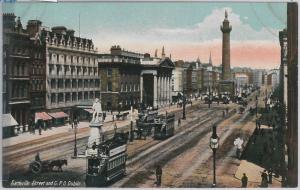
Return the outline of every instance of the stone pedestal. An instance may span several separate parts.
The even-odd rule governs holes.
[[[90,125],[90,133],[88,141],[88,147],[92,147],[92,145],[93,145],[95,141],[97,146],[98,145],[101,143],[102,137],[102,129],[103,123],[101,122],[91,122]]]

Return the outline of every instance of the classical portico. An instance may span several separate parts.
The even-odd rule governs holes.
[[[143,62],[142,60],[143,69],[140,76],[140,84],[141,88],[140,95],[141,101],[146,105],[156,107],[161,107],[168,106],[171,102],[172,98],[171,93],[172,95],[171,88],[171,80],[172,72],[174,65],[172,61],[168,58],[159,59],[157,58],[148,58]]]

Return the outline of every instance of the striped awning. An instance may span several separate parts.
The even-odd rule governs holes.
[[[54,118],[58,119],[59,118],[64,118],[69,117],[69,115],[63,112],[56,112],[52,113],[47,113]]]
[[[50,116],[45,112],[38,112],[36,113],[35,114],[35,121],[40,120],[44,120],[45,121],[50,120],[53,118]]]

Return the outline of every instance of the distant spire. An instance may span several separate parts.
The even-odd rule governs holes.
[[[171,60],[172,55],[171,57],[171,53],[169,57]]]
[[[166,57],[165,56],[164,45],[162,48],[162,58]]]
[[[226,8],[225,10],[225,17],[226,21],[228,18],[228,14]]]
[[[209,64],[212,65],[211,52],[210,50]]]
[[[196,62],[199,63],[200,63],[200,59],[198,55]]]
[[[157,49],[155,49],[155,56],[157,59]]]

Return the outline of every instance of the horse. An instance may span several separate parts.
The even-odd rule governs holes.
[[[57,167],[57,170],[61,172],[62,172],[62,166],[65,165],[67,166],[67,160],[65,159],[61,159],[63,160],[56,160],[50,161],[49,166],[50,171],[52,171],[54,167]]]

